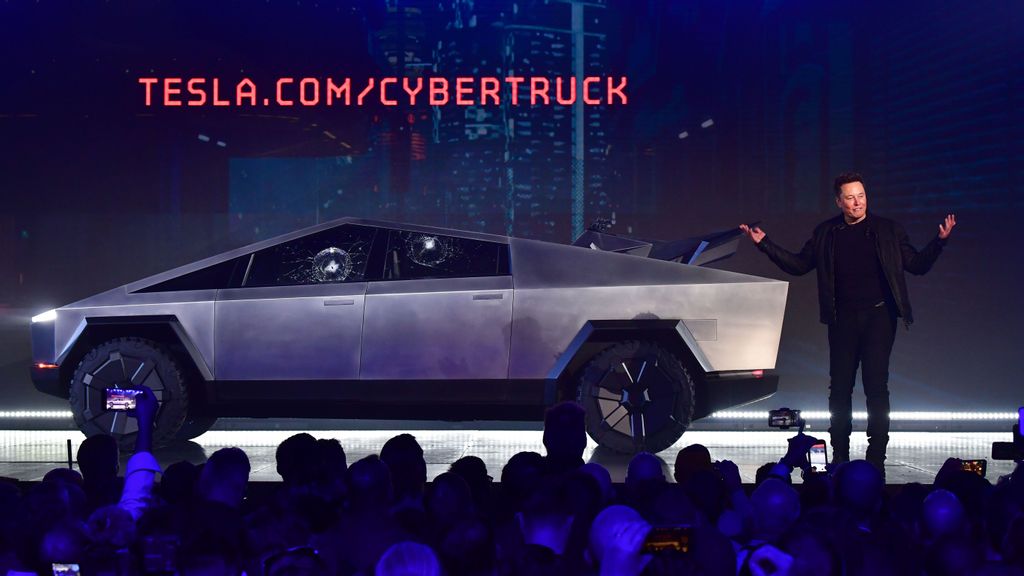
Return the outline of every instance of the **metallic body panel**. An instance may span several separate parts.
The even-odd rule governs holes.
[[[513,303],[512,278],[508,276],[493,277],[398,281],[371,283],[367,291],[362,353],[361,379],[507,379]]]
[[[216,290],[185,291],[173,293],[126,293],[123,287],[115,289],[58,309],[58,314],[55,323],[55,340],[59,359],[63,359],[85,327],[89,318],[122,317],[169,316],[176,318],[182,329],[189,337],[202,362],[212,368],[215,363],[214,338],[214,304],[216,296]]]
[[[221,289],[216,306],[216,340],[217,358],[215,377],[221,380],[305,380],[358,378],[364,297],[366,282],[258,288]]]

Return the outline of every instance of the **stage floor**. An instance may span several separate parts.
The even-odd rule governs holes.
[[[337,438],[345,449],[349,463],[377,452],[388,438],[403,432],[414,434],[424,449],[430,480],[447,470],[451,463],[464,456],[474,455],[483,459],[495,481],[499,481],[502,467],[513,454],[522,451],[543,452],[542,431],[535,429],[501,429],[498,423],[484,429],[309,430],[317,438]],[[992,442],[1010,440],[1008,433],[936,432],[894,432],[891,437],[886,479],[891,485],[912,482],[930,483],[947,456],[988,459],[988,479],[993,482],[1013,470],[1014,462],[990,460]],[[671,480],[671,469],[678,449],[697,442],[708,447],[714,459],[728,459],[737,463],[744,482],[753,483],[756,470],[761,464],[781,458],[792,432],[765,431],[688,431],[677,444],[659,455],[664,460],[666,475]],[[39,480],[51,468],[68,464],[67,440],[71,440],[72,455],[84,437],[78,432],[63,430],[0,430],[0,476],[22,480]],[[198,464],[220,447],[237,446],[245,450],[251,461],[250,479],[256,481],[280,481],[275,469],[275,451],[278,444],[297,430],[213,430],[190,442],[158,451],[157,455],[163,467],[184,459]],[[609,470],[614,481],[623,482],[629,458],[604,450],[591,443],[585,454],[586,460],[600,463]],[[852,441],[853,456],[862,455],[866,447],[865,434],[855,432]]]

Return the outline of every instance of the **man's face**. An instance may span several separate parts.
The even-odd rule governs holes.
[[[855,223],[860,221],[866,216],[867,202],[865,190],[861,182],[851,182],[841,186],[839,195],[836,198],[836,204],[842,211],[845,219],[847,223]]]

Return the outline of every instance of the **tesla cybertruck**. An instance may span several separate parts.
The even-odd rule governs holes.
[[[623,238],[594,227],[571,245],[423,226],[343,218],[233,250],[95,295],[32,318],[33,380],[38,390],[68,399],[77,424],[86,435],[109,433],[128,442],[137,430],[135,419],[104,400],[108,389],[146,385],[160,400],[154,439],[158,444],[192,438],[208,430],[218,417],[304,417],[476,420],[540,419],[549,404],[574,399],[585,408],[588,433],[597,443],[617,451],[660,451],[675,443],[694,419],[769,396],[777,390],[775,367],[789,283],[699,266],[731,255],[739,240],[734,230],[702,238],[662,243]]]

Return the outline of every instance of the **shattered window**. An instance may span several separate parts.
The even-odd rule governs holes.
[[[276,286],[352,282],[364,281],[371,247],[377,229],[352,225],[342,225],[262,250],[255,254],[244,284],[246,286]]]
[[[502,258],[502,251],[507,252],[507,245],[482,241],[427,233],[393,230],[389,232],[385,280],[491,276],[507,274],[507,258]]]

